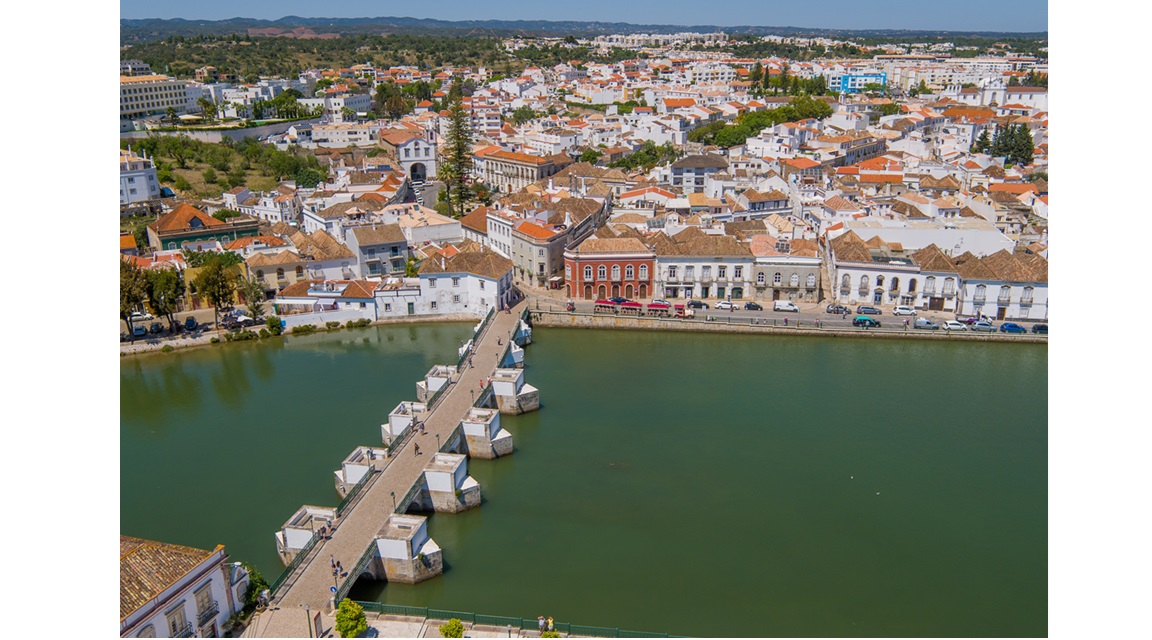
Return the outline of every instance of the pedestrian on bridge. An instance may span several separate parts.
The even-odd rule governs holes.
[[[417,456],[421,455],[419,445],[416,443],[414,443],[415,455]]]

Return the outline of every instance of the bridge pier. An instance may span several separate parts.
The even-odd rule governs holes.
[[[283,524],[282,529],[274,534],[276,541],[278,555],[285,566],[289,565],[298,553],[314,539],[322,526],[326,526],[336,521],[336,513],[334,508],[309,505],[303,505]]]
[[[414,490],[407,505],[397,505],[402,512],[410,510],[429,512],[456,513],[480,506],[482,499],[480,485],[476,480],[467,474],[467,459],[466,455],[447,453],[435,453],[429,461],[421,478],[417,480],[419,487]]]
[[[344,460],[340,469],[334,471],[336,492],[343,498],[347,496],[349,490],[362,480],[373,468],[377,469],[387,457],[388,450],[383,448],[374,448],[362,446],[353,450]]]
[[[539,390],[525,382],[525,375],[523,369],[507,368],[497,368],[492,375],[491,382],[497,405],[501,413],[512,415],[518,415],[539,409]]]
[[[462,421],[463,430],[468,455],[475,458],[492,459],[513,453],[514,448],[512,434],[500,427],[500,411],[484,408],[472,408]]]
[[[458,373],[458,368],[455,366],[443,365],[435,365],[426,375],[424,379],[416,383],[417,389],[417,400],[422,403],[428,403],[435,393],[448,384]]]
[[[400,438],[423,417],[427,410],[427,404],[420,402],[403,401],[389,413],[387,423],[381,425],[382,442],[389,444]]]
[[[365,573],[369,574],[373,579],[410,584],[422,582],[443,573],[442,549],[427,534],[427,518],[421,516],[391,514],[377,534],[373,542],[376,546],[376,557],[367,565]]]

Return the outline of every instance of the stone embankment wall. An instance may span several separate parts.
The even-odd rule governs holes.
[[[817,328],[813,326],[776,326],[761,324],[750,324],[746,319],[738,323],[735,318],[719,316],[717,320],[661,318],[532,310],[531,315],[533,327],[587,328],[728,333],[800,336],[944,340],[965,340],[970,341],[1047,343],[1046,335],[961,332],[934,331],[907,329]]]

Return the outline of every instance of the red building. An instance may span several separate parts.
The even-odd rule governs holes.
[[[579,246],[564,251],[566,292],[569,298],[598,299],[621,296],[631,299],[647,299],[651,293],[655,253],[636,237],[610,238],[598,238],[594,236],[585,240]]]

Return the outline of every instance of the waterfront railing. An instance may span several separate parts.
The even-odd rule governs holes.
[[[271,595],[275,596],[278,590],[287,583],[289,578],[293,575],[300,566],[319,542],[320,536],[314,534],[307,544],[297,553],[293,559],[281,574],[272,584],[269,589]]]
[[[394,513],[401,514],[405,513],[413,500],[422,488],[424,480],[423,473],[414,483],[407,493],[404,496],[396,505]]]
[[[538,619],[492,615],[400,605],[393,605],[376,602],[356,602],[367,611],[382,615],[389,615],[422,618],[426,620],[447,620],[455,618],[473,625],[503,628],[513,627],[519,630],[534,631],[538,630]],[[557,621],[554,625],[556,631],[569,636],[601,637],[610,638],[671,638],[670,634],[632,631],[614,628],[580,625]]]
[[[338,504],[336,508],[336,513],[337,517],[342,516],[345,509],[350,507],[361,491],[370,481],[375,474],[380,471],[371,467],[362,479],[355,484]]]

